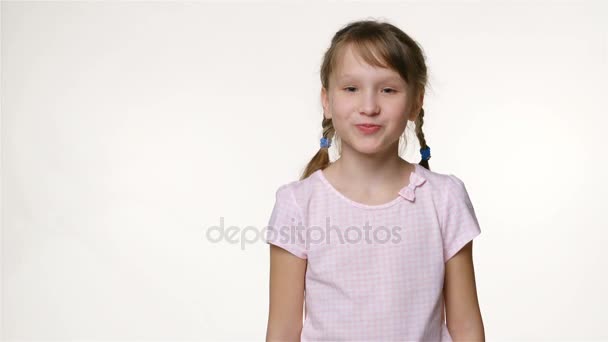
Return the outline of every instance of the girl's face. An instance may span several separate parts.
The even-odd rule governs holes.
[[[321,96],[326,118],[332,118],[333,125],[344,146],[343,151],[351,148],[363,154],[375,154],[393,146],[399,148],[395,144],[405,130],[408,120],[415,120],[420,108],[407,112],[410,105],[407,95],[407,84],[395,70],[371,66],[355,55],[351,48],[347,48],[344,52],[343,58],[339,66],[330,76],[329,89],[323,88]],[[369,129],[359,128],[360,124],[370,124],[380,126],[375,129]]]

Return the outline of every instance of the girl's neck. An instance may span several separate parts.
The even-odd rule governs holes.
[[[380,161],[366,158],[362,159],[356,158],[341,157],[331,164],[324,170],[324,174],[332,178],[338,185],[342,184],[344,188],[349,184],[353,185],[357,188],[362,189],[394,188],[396,184],[399,189],[402,182],[404,187],[409,180],[408,174],[413,171],[414,166],[397,155],[393,158],[387,159]]]

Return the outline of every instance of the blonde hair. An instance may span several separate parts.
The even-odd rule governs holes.
[[[392,69],[399,73],[408,85],[408,97],[412,99],[416,98],[425,90],[427,83],[427,70],[424,53],[416,41],[392,24],[375,20],[361,20],[351,22],[335,33],[330,46],[323,57],[320,73],[320,77],[323,88],[328,89],[330,76],[341,59],[346,47],[350,46],[361,56],[364,61],[370,65]],[[321,147],[308,163],[303,172],[300,179],[306,178],[319,169],[324,169],[330,164],[329,149]],[[422,107],[415,123],[415,132],[422,150],[428,147],[422,130],[424,114]],[[323,114],[322,121],[322,136],[326,138],[339,141],[331,119],[326,119]],[[430,170],[428,160],[421,160],[419,164]],[[410,105],[415,105],[413,100]]]

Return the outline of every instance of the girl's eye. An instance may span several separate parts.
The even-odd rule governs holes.
[[[397,91],[391,88],[385,88],[384,90],[389,92],[390,93],[394,93]],[[357,88],[354,87],[347,87],[343,89],[347,91],[348,92],[352,92],[350,91]]]

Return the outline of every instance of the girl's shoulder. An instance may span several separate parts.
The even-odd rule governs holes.
[[[277,197],[292,197],[295,203],[299,203],[304,202],[313,194],[317,186],[319,181],[317,171],[312,174],[305,179],[297,180],[293,180],[282,184],[277,188],[276,193]]]
[[[418,164],[416,164],[415,172],[420,176],[424,178],[428,184],[429,184],[433,187],[437,187],[441,188],[445,186],[446,184],[450,182],[450,178],[455,177],[452,173],[441,172],[433,170],[429,170],[422,166]]]
[[[461,177],[454,174],[455,173],[441,172],[427,169],[417,164],[416,168],[416,172],[425,179],[429,186],[447,196],[448,192],[460,191],[465,188],[465,183]]]

